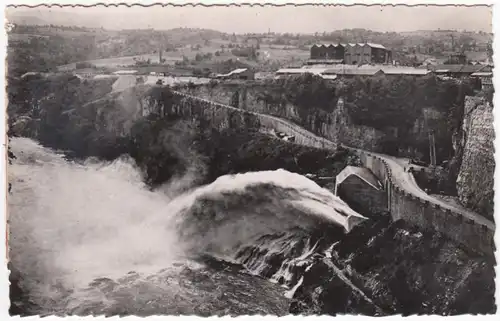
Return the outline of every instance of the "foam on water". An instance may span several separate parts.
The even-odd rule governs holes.
[[[177,195],[168,188],[152,192],[144,186],[142,174],[127,156],[107,164],[89,160],[83,164],[69,163],[59,155],[26,138],[13,138],[11,148],[16,158],[8,169],[9,181],[12,185],[12,192],[8,199],[10,227],[10,260],[24,278],[24,287],[42,301],[51,298],[58,299],[65,288],[73,291],[86,288],[94,280],[102,278],[121,279],[131,271],[143,275],[155,275],[166,268],[174,270],[177,262],[185,264],[197,254],[234,258],[235,253],[244,246],[253,244],[260,237],[297,228],[306,229],[326,223],[349,229],[347,218],[351,215],[365,219],[350,209],[344,202],[305,177],[282,170],[234,175],[221,177],[211,184],[199,187]],[[308,244],[298,258],[287,261],[304,261],[314,250],[315,244]],[[280,271],[285,279],[290,279],[288,268],[286,263]],[[177,180],[169,186],[179,186]]]

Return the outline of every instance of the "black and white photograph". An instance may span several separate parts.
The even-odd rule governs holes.
[[[6,54],[5,68],[6,238],[10,316],[175,316],[322,315],[333,316],[496,315],[494,192],[495,156],[494,102],[493,5],[398,5],[384,1],[384,5],[299,4],[267,5],[147,5],[25,6],[20,3],[5,6]]]

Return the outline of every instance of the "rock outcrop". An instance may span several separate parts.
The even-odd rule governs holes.
[[[327,314],[356,313],[373,315],[374,310],[383,316],[396,314],[411,315],[416,313],[446,315],[495,313],[496,309],[494,301],[494,263],[485,257],[470,255],[442,234],[424,231],[399,221],[388,226],[387,221],[381,220],[368,222],[352,231],[341,240],[323,257],[322,262],[304,273],[301,285],[294,294],[290,312],[294,314]]]
[[[336,141],[338,137],[338,126],[336,126],[336,114],[312,108],[305,114],[301,114],[300,108],[287,101],[279,91],[279,89],[270,88],[261,83],[251,84],[218,84],[214,86],[208,85],[188,87],[179,90],[185,92],[194,96],[203,98],[215,102],[232,106],[254,112],[274,116],[292,121],[312,132],[331,141]]]
[[[493,205],[494,187],[494,172],[495,166],[493,141],[495,136],[493,122],[493,106],[482,97],[467,97],[465,103],[464,117],[461,129],[457,136],[456,147],[459,152],[457,156],[461,158],[461,164],[457,180],[457,190],[460,201],[467,207],[472,209],[492,219],[494,211]]]
[[[292,121],[318,135],[331,140],[338,140],[343,144],[381,153],[428,160],[429,130],[434,130],[437,148],[438,161],[443,161],[448,149],[451,150],[448,127],[448,115],[434,106],[417,105],[416,108],[420,110],[415,118],[410,121],[411,127],[406,133],[398,129],[398,124],[382,128],[374,128],[369,125],[355,122],[349,112],[350,104],[345,97],[338,97],[323,104],[317,102],[309,108],[301,108],[293,104],[286,98],[282,88],[261,83],[234,84],[229,82],[225,83],[191,86],[187,86],[179,90],[201,98],[264,114],[272,115]],[[370,113],[377,113],[377,110],[371,110]],[[326,108],[317,108],[321,106]]]

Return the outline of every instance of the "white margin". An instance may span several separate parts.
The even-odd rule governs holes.
[[[216,4],[245,3],[268,3],[279,4],[292,3],[359,4],[373,4],[392,5],[399,4],[418,5],[434,4],[441,5],[451,4],[460,5],[493,4],[493,31],[495,35],[493,46],[494,52],[494,63],[496,67],[500,62],[500,43],[496,36],[497,32],[500,32],[500,13],[499,0],[480,1],[472,0],[455,0],[451,1],[427,0],[419,0],[393,1],[381,0],[377,1],[369,0],[348,1],[344,0],[321,1],[271,0],[264,1],[260,0],[246,1],[235,0],[231,1],[224,0],[214,1],[209,0],[187,1],[172,0],[168,1],[141,0],[135,1],[117,1],[101,0],[91,1],[87,0],[73,1],[64,0],[54,1],[22,0],[11,0],[3,1],[2,2],[2,14],[5,20],[5,6],[9,4],[25,4],[34,5],[43,3],[58,4],[66,4],[125,3],[129,4],[136,3],[146,4],[161,3],[173,3],[180,4],[193,3]],[[0,313],[0,320],[21,319],[20,317],[9,317],[8,312],[9,303],[8,294],[8,272],[6,264],[6,247],[0,246],[0,256],[4,259],[4,264],[0,266]],[[6,219],[6,145],[6,135],[0,135],[2,152],[4,156],[0,158],[0,165],[2,170],[1,179],[4,183],[0,183],[0,195],[3,195],[1,210],[4,223]],[[0,125],[0,132],[5,133],[5,112],[6,108],[5,85],[5,77],[1,77],[1,97],[0,101],[4,101],[2,121]],[[3,27],[0,36],[0,42],[2,46],[0,60],[5,62],[6,56],[6,31]],[[497,320],[499,316],[478,316],[464,315],[453,317],[458,320],[468,320],[472,318],[478,318],[486,320]],[[240,321],[263,319],[271,320],[272,316],[239,316]],[[499,128],[500,112],[497,107],[493,109],[494,117],[495,133]],[[67,317],[68,320],[108,320],[102,317]],[[494,144],[496,152],[495,161],[500,153],[500,140],[497,136]],[[355,316],[339,316],[335,318],[345,318],[363,320],[371,319],[369,317]],[[500,81],[495,69],[493,82],[495,88],[500,88]],[[497,315],[500,314],[499,298],[500,292],[497,286],[496,291]],[[151,320],[164,320],[168,318],[177,318],[170,316],[147,317]],[[331,318],[327,316],[306,317],[325,321]],[[286,316],[286,320],[300,320],[304,317],[296,316]],[[494,94],[494,105],[498,106],[500,102],[499,95]],[[5,64],[0,62],[0,73],[5,76]],[[500,193],[495,193],[495,204],[500,204]],[[500,248],[500,236],[495,232],[495,242]],[[5,224],[1,224],[0,234],[6,235]],[[126,317],[126,320],[135,320],[139,321],[143,319],[138,317]],[[500,166],[496,166],[495,177],[500,176]],[[57,317],[47,317],[43,320],[57,320],[62,319]],[[434,316],[424,316],[433,320],[444,317]],[[399,318],[400,316],[384,317],[389,320]],[[28,317],[22,319],[29,320],[34,320],[40,317]],[[500,273],[500,269],[497,264],[496,270],[497,278]],[[197,318],[193,316],[185,316],[180,318],[190,319]],[[495,191],[499,185],[495,178]],[[495,210],[495,218],[498,223],[498,214]],[[410,316],[409,319],[420,318],[417,316]],[[119,320],[118,317],[113,317],[109,320]],[[224,320],[231,317],[223,317]]]

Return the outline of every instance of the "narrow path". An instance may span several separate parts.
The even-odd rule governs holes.
[[[347,149],[359,152],[364,152],[373,156],[377,156],[385,160],[390,170],[395,181],[400,187],[416,197],[450,210],[472,220],[477,224],[486,226],[489,230],[495,230],[495,223],[476,213],[460,208],[444,201],[431,196],[426,193],[419,187],[411,173],[405,172],[404,167],[405,162],[404,159],[378,153],[371,152],[344,145],[340,145]],[[245,110],[245,112],[270,118],[287,124],[299,133],[323,141],[329,141],[323,137],[320,137],[292,122],[281,118],[269,115],[265,115]],[[234,110],[243,111],[242,109],[222,104],[216,102],[212,102],[202,98],[179,92],[174,92],[186,97],[210,103]]]

